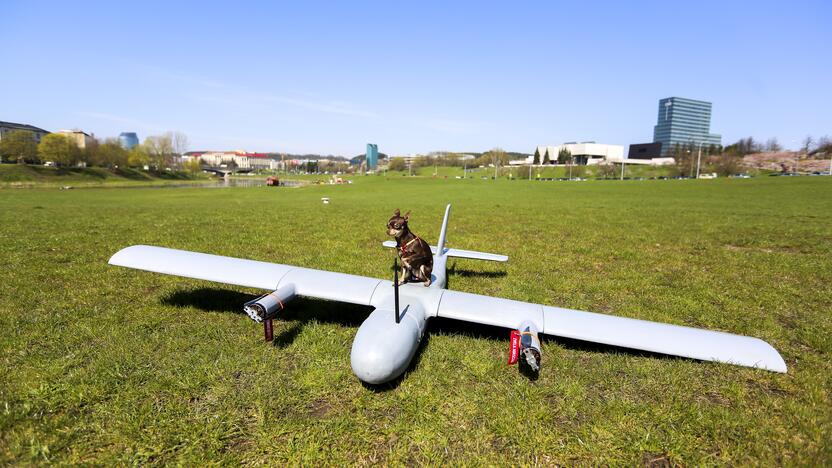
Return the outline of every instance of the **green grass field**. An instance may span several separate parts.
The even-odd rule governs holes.
[[[357,177],[352,185],[292,188],[0,190],[0,465],[57,464],[311,464],[421,464],[810,465],[820,466],[832,463],[832,300],[832,179],[820,177],[698,181],[549,182],[465,180],[399,177]],[[418,356],[402,380],[380,388],[366,388],[350,373],[350,344],[368,309],[312,300],[295,300],[275,328],[275,345],[262,342],[262,329],[242,314],[241,305],[258,291],[107,266],[108,257],[125,246],[143,243],[387,278],[393,253],[380,247],[385,223],[393,208],[412,209],[412,229],[435,243],[445,202],[454,204],[448,241],[450,246],[508,254],[508,265],[452,260],[448,286],[458,290],[749,335],[768,341],[780,351],[789,366],[789,374],[632,352],[555,338],[543,341],[543,371],[534,382],[506,365],[509,330],[434,320]]]

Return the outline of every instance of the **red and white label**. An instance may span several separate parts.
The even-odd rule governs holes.
[[[510,337],[510,348],[508,365],[512,365],[517,363],[519,358],[520,343],[521,333],[517,330],[512,330]]]

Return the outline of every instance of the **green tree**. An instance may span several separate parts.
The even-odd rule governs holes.
[[[23,130],[16,130],[6,134],[0,141],[0,155],[3,161],[18,162],[37,162],[38,154],[38,149],[34,134],[31,132]]]
[[[128,151],[128,155],[127,164],[131,167],[143,167],[149,164],[150,160],[149,156],[144,146],[145,145],[136,145]]]
[[[97,166],[110,167],[110,168],[127,166],[129,157],[127,150],[125,150],[117,139],[108,139],[103,143],[96,145],[95,151],[90,154],[93,158],[89,162]]]
[[[74,140],[67,137],[65,135],[53,133],[43,137],[38,147],[38,153],[41,160],[54,162],[57,166],[71,166],[76,164],[80,160],[81,153]]]
[[[540,163],[540,156],[539,149],[536,149],[534,155],[533,161],[533,165],[539,165]]]
[[[188,161],[184,163],[184,169],[192,173],[197,173],[201,171],[201,166],[198,158],[188,158]]]
[[[558,163],[560,164],[564,164],[572,160],[572,154],[571,152],[568,148],[564,147],[559,150],[558,155]]]
[[[396,158],[391,158],[388,164],[388,171],[402,171],[406,170],[407,166],[403,158],[395,157]]]
[[[551,163],[549,155],[548,149],[547,149],[544,154],[543,160],[542,164],[547,165]]]

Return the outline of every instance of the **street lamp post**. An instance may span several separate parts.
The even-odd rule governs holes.
[[[696,179],[699,179],[700,173],[701,154],[702,144],[703,142],[700,141],[699,144],[697,161],[696,172]]]

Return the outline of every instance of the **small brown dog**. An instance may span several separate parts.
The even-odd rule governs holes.
[[[387,233],[396,239],[397,245],[397,252],[402,264],[402,272],[400,276],[400,283],[405,284],[411,279],[423,282],[424,286],[430,286],[433,263],[433,256],[429,244],[411,232],[408,227],[409,211],[402,217],[398,208],[387,223]]]

